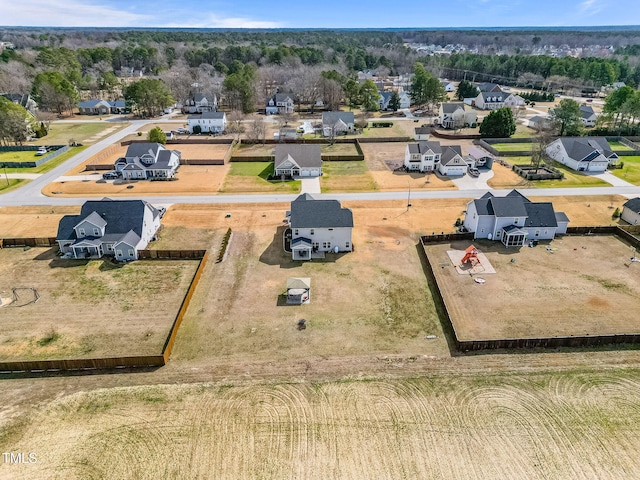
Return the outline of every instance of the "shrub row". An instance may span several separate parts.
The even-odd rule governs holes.
[[[371,128],[384,128],[391,127],[393,126],[393,122],[387,121],[378,121],[376,122],[372,122],[371,124]]]
[[[230,239],[232,233],[232,229],[230,228],[229,228],[226,233],[223,239],[220,251],[217,258],[216,263],[219,263],[223,261]]]

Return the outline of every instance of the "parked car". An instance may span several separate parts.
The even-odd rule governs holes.
[[[166,208],[164,207],[158,207],[158,211],[161,219],[162,218],[163,218],[166,212]]]
[[[178,128],[177,131],[180,134],[188,134],[190,133],[188,129],[186,128],[180,127],[182,128]]]
[[[103,173],[102,178],[106,180],[111,179],[115,179],[119,178],[119,174],[117,172],[113,171],[111,171]]]
[[[40,148],[39,146],[35,154],[37,156],[39,156],[46,155],[48,151],[47,148],[48,147],[42,146]]]
[[[468,171],[469,175],[473,177],[478,177],[480,174],[479,170],[476,168],[469,168]]]

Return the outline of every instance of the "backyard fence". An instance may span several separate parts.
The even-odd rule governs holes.
[[[54,151],[36,160],[7,162],[1,162],[6,168],[32,168],[37,167],[68,151],[71,147],[64,145],[66,146],[50,146],[49,148]],[[3,147],[8,148],[12,150],[1,150],[5,152],[20,151],[37,151],[38,147],[32,146],[22,146],[20,147]],[[20,150],[16,150],[16,148],[20,148]]]
[[[141,259],[202,259],[206,254],[206,250],[138,250],[138,257]]]
[[[56,237],[45,237],[37,238],[33,237],[31,238],[0,238],[0,248],[9,247],[51,247],[56,245]]]

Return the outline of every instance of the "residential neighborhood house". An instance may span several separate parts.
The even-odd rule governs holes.
[[[585,127],[591,127],[595,126],[595,121],[597,120],[597,116],[594,111],[592,107],[588,105],[581,105],[580,108],[581,118],[583,123]]]
[[[88,101],[78,102],[79,114],[92,115],[99,115],[118,114],[125,113],[127,109],[125,100],[109,101],[98,99],[93,99]]]
[[[504,197],[497,197],[488,192],[480,198],[469,202],[467,206],[465,218],[463,224],[466,230],[474,233],[474,238],[484,238],[501,242],[506,246],[522,246],[533,240],[551,240],[558,234],[565,234],[569,220],[563,212],[555,212],[551,202],[532,202],[516,190],[512,190]]]
[[[272,97],[267,99],[266,104],[266,108],[265,112],[267,115],[280,114],[286,114],[294,112],[294,104],[293,95],[288,93],[277,93]]]
[[[201,115],[187,117],[188,126],[190,133],[195,133],[194,128],[199,125],[201,133],[223,133],[226,129],[227,121],[225,112],[206,112]]]
[[[288,222],[291,229],[291,248],[293,260],[309,260],[315,256],[324,257],[325,252],[350,252],[354,249],[352,243],[353,215],[350,209],[342,208],[338,200],[325,200],[315,199],[311,194],[302,194],[291,203],[291,210],[288,214]]]
[[[493,110],[504,107],[517,107],[524,106],[524,99],[518,95],[502,92],[480,92],[474,101],[476,107],[483,110]]]
[[[350,133],[354,131],[355,118],[353,112],[347,112],[333,111],[331,112],[323,112],[322,117],[322,124],[323,136],[330,137]]]
[[[297,177],[295,176],[309,177],[313,177],[322,175],[322,169],[321,146],[317,144],[278,144],[275,151],[274,172],[276,176]]]
[[[202,93],[195,93],[183,102],[182,108],[182,112],[191,114],[198,113],[213,112],[217,111],[218,104],[217,101],[217,96],[214,94],[206,95]]]
[[[404,166],[409,171],[429,172],[436,171],[443,175],[452,176],[465,174],[469,166],[463,157],[460,146],[441,146],[439,142],[435,141],[420,141],[422,142],[408,144],[405,150]]]
[[[453,92],[456,90],[456,86],[453,83],[446,80],[441,80],[441,83],[446,93],[447,92]]]
[[[419,141],[427,141],[430,139],[431,129],[430,127],[426,127],[422,126],[424,127],[418,127],[414,129],[414,140]]]
[[[640,197],[636,197],[627,201],[623,204],[623,208],[621,216],[621,219],[628,223],[632,225],[636,225],[640,224]]]
[[[545,150],[548,156],[557,161],[577,171],[598,172],[605,172],[610,162],[616,162],[620,158],[611,149],[607,141],[604,137],[561,137],[549,144]]]
[[[134,260],[138,258],[138,251],[145,249],[147,245],[154,237],[160,226],[160,212],[150,204],[141,200],[114,200],[105,198],[98,201],[88,201],[83,204],[80,215],[66,215],[60,220],[56,239],[63,257],[76,259],[93,258],[99,258],[104,255],[112,256],[117,260]]]
[[[168,150],[160,143],[144,143],[133,143],[128,147],[125,157],[119,158],[115,163],[115,170],[122,174],[122,178],[126,180],[137,179],[165,179],[172,178],[179,167],[181,154],[178,150]]]
[[[393,94],[393,92],[382,91],[384,92],[380,92],[379,108],[384,111],[386,110],[390,110],[389,103]],[[411,104],[411,100],[409,95],[404,91],[398,92],[399,98],[399,108],[402,109],[409,108]]]
[[[33,115],[35,115],[38,105],[29,94],[7,93],[3,93],[2,96],[12,102],[22,106]]]
[[[466,109],[464,103],[460,102],[449,102],[440,104],[438,121],[443,128],[452,129],[456,128],[469,127],[477,122],[477,114],[475,111]]]

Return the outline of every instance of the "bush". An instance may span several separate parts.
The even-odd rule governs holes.
[[[200,134],[202,131],[201,126],[199,125],[194,125],[193,128],[193,134]]]
[[[457,227],[461,226],[462,224],[462,222],[460,218],[458,217],[455,222],[454,226]]]
[[[372,122],[371,125],[372,128],[384,128],[391,127],[393,126],[393,122],[387,122],[381,121],[383,122]]]
[[[621,212],[619,208],[616,208],[612,215],[612,219],[616,219],[620,217],[621,216]]]
[[[232,232],[231,228],[229,228],[226,233],[223,239],[222,245],[217,258],[216,263],[221,263],[224,258]]]

